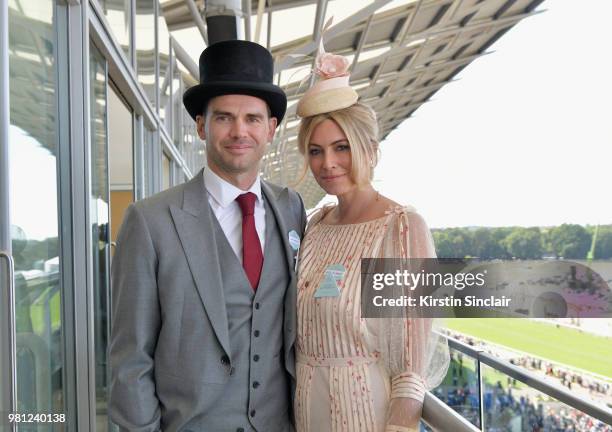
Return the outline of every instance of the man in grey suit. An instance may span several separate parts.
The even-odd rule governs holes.
[[[296,283],[294,271],[295,260],[306,221],[303,203],[295,192],[266,182],[258,177],[260,161],[286,110],[286,96],[280,88],[272,84],[273,62],[269,52],[258,44],[242,41],[225,41],[211,45],[200,56],[200,84],[189,89],[183,98],[186,109],[196,121],[200,137],[206,140],[208,166],[188,182],[133,204],[128,209],[118,238],[112,271],[112,331],[110,353],[112,374],[110,404],[110,417],[124,431],[256,431],[271,432],[292,430],[292,397],[295,384],[294,356]]]

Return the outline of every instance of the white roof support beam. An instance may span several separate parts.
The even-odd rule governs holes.
[[[531,12],[523,14],[504,18],[492,22],[490,21],[479,22],[463,27],[456,26],[450,29],[437,30],[437,31],[428,30],[411,35],[407,41],[393,47],[385,55],[385,59],[389,58],[398,53],[405,48],[406,43],[417,40],[424,39],[416,53],[412,57],[406,68],[410,68],[419,56],[423,47],[428,43],[429,39],[446,36],[455,35],[459,33],[485,28],[494,29],[499,29],[509,25],[513,25],[523,19],[542,12]],[[384,67],[385,60],[378,67],[378,69],[371,81],[371,86],[375,85]],[[485,55],[486,53],[468,57],[470,61],[481,55]],[[456,62],[449,62],[440,66],[451,66]],[[461,63],[464,63],[465,58],[456,59]]]
[[[257,43],[259,43],[261,32],[263,14],[265,9],[265,4],[266,0],[259,0],[258,2],[257,17],[255,29],[255,33],[253,41]]]
[[[405,37],[409,32],[416,17],[420,10],[423,0],[419,0],[414,9],[409,19],[406,20],[395,41],[392,42],[391,51],[399,47],[401,47],[404,42]],[[373,88],[375,86],[385,66],[387,61],[390,57],[388,54],[381,63],[378,68],[374,77],[372,78],[371,83]],[[417,55],[415,55],[410,59],[410,63],[414,62]]]
[[[304,6],[312,4],[316,4],[317,0],[293,0],[289,2],[280,2],[276,3],[269,1],[267,3],[267,7],[265,8],[265,12],[275,12]]]
[[[267,39],[266,46],[269,51],[271,50],[271,45],[272,25],[272,10],[269,10],[268,13],[267,33]]]
[[[243,12],[245,31],[245,40],[250,41],[251,41],[251,9],[252,7],[251,0],[245,0],[245,4],[246,8]]]
[[[313,29],[313,40],[318,43],[321,37],[321,33],[325,18],[326,14],[327,6],[327,0],[318,0],[316,8],[315,17],[315,21]]]
[[[336,25],[331,27],[327,31],[327,39],[331,40],[337,35],[349,29],[373,14],[379,9],[393,0],[375,0],[373,3],[365,7]],[[317,48],[317,44],[313,41],[312,41],[297,48],[287,55],[284,56],[276,62],[274,72],[277,73],[282,70],[291,67],[296,61],[296,57],[308,55],[314,52]]]
[[[322,35],[322,27],[323,27],[326,14],[327,6],[327,0],[318,0],[316,10],[315,17],[315,21],[313,31],[313,40],[316,44],[317,50],[321,41]],[[315,81],[315,75],[313,72],[310,77],[310,82],[309,87],[313,85]],[[314,71],[316,58],[312,61],[312,68]]]
[[[419,0],[416,5],[409,17],[406,21],[399,35],[398,34],[399,45],[403,45],[407,36],[408,35],[417,15],[420,10],[423,0]]]
[[[408,43],[415,40],[452,35],[458,32],[472,31],[473,30],[489,27],[504,27],[509,25],[513,25],[522,20],[531,16],[541,13],[540,11],[535,11],[503,18],[493,21],[486,20],[467,25],[463,27],[459,26],[453,26],[455,27],[439,30],[433,30],[429,29],[422,32],[411,35],[410,36],[405,43]]]
[[[372,23],[373,15],[371,15],[368,19],[366,23],[365,27],[362,31],[355,53],[354,59],[350,69],[353,70],[357,64],[361,53],[363,49],[366,40]]]
[[[185,66],[196,82],[199,82],[199,68],[196,64],[188,54],[186,50],[171,36],[171,42],[176,58]]]
[[[196,26],[198,29],[206,45],[208,45],[208,40],[206,26],[204,21],[197,6],[193,0],[185,0],[185,1]]]

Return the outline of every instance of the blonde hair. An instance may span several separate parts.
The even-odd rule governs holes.
[[[308,170],[308,145],[312,134],[316,127],[326,120],[332,120],[340,127],[346,136],[351,150],[351,179],[358,185],[362,186],[372,181],[373,170],[379,160],[378,149],[378,125],[376,115],[373,109],[366,105],[359,102],[346,108],[301,119],[298,137],[298,149],[304,157],[304,167],[297,183],[302,181]]]

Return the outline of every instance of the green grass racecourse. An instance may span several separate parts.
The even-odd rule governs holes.
[[[570,328],[522,319],[492,319],[451,319],[445,320],[444,325],[450,329],[517,350],[532,354],[559,363],[571,366],[612,378],[612,339],[578,331]]]

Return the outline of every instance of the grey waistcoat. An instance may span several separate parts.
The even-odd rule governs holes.
[[[213,222],[219,257],[222,267],[223,288],[227,310],[231,353],[231,374],[226,386],[226,391],[203,423],[203,431],[251,431],[266,432],[287,431],[291,429],[289,418],[290,395],[289,384],[283,357],[283,317],[285,292],[289,283],[289,273],[286,263],[285,251],[273,211],[266,203],[266,236],[263,267],[257,291],[253,292],[242,267],[215,217]]]

